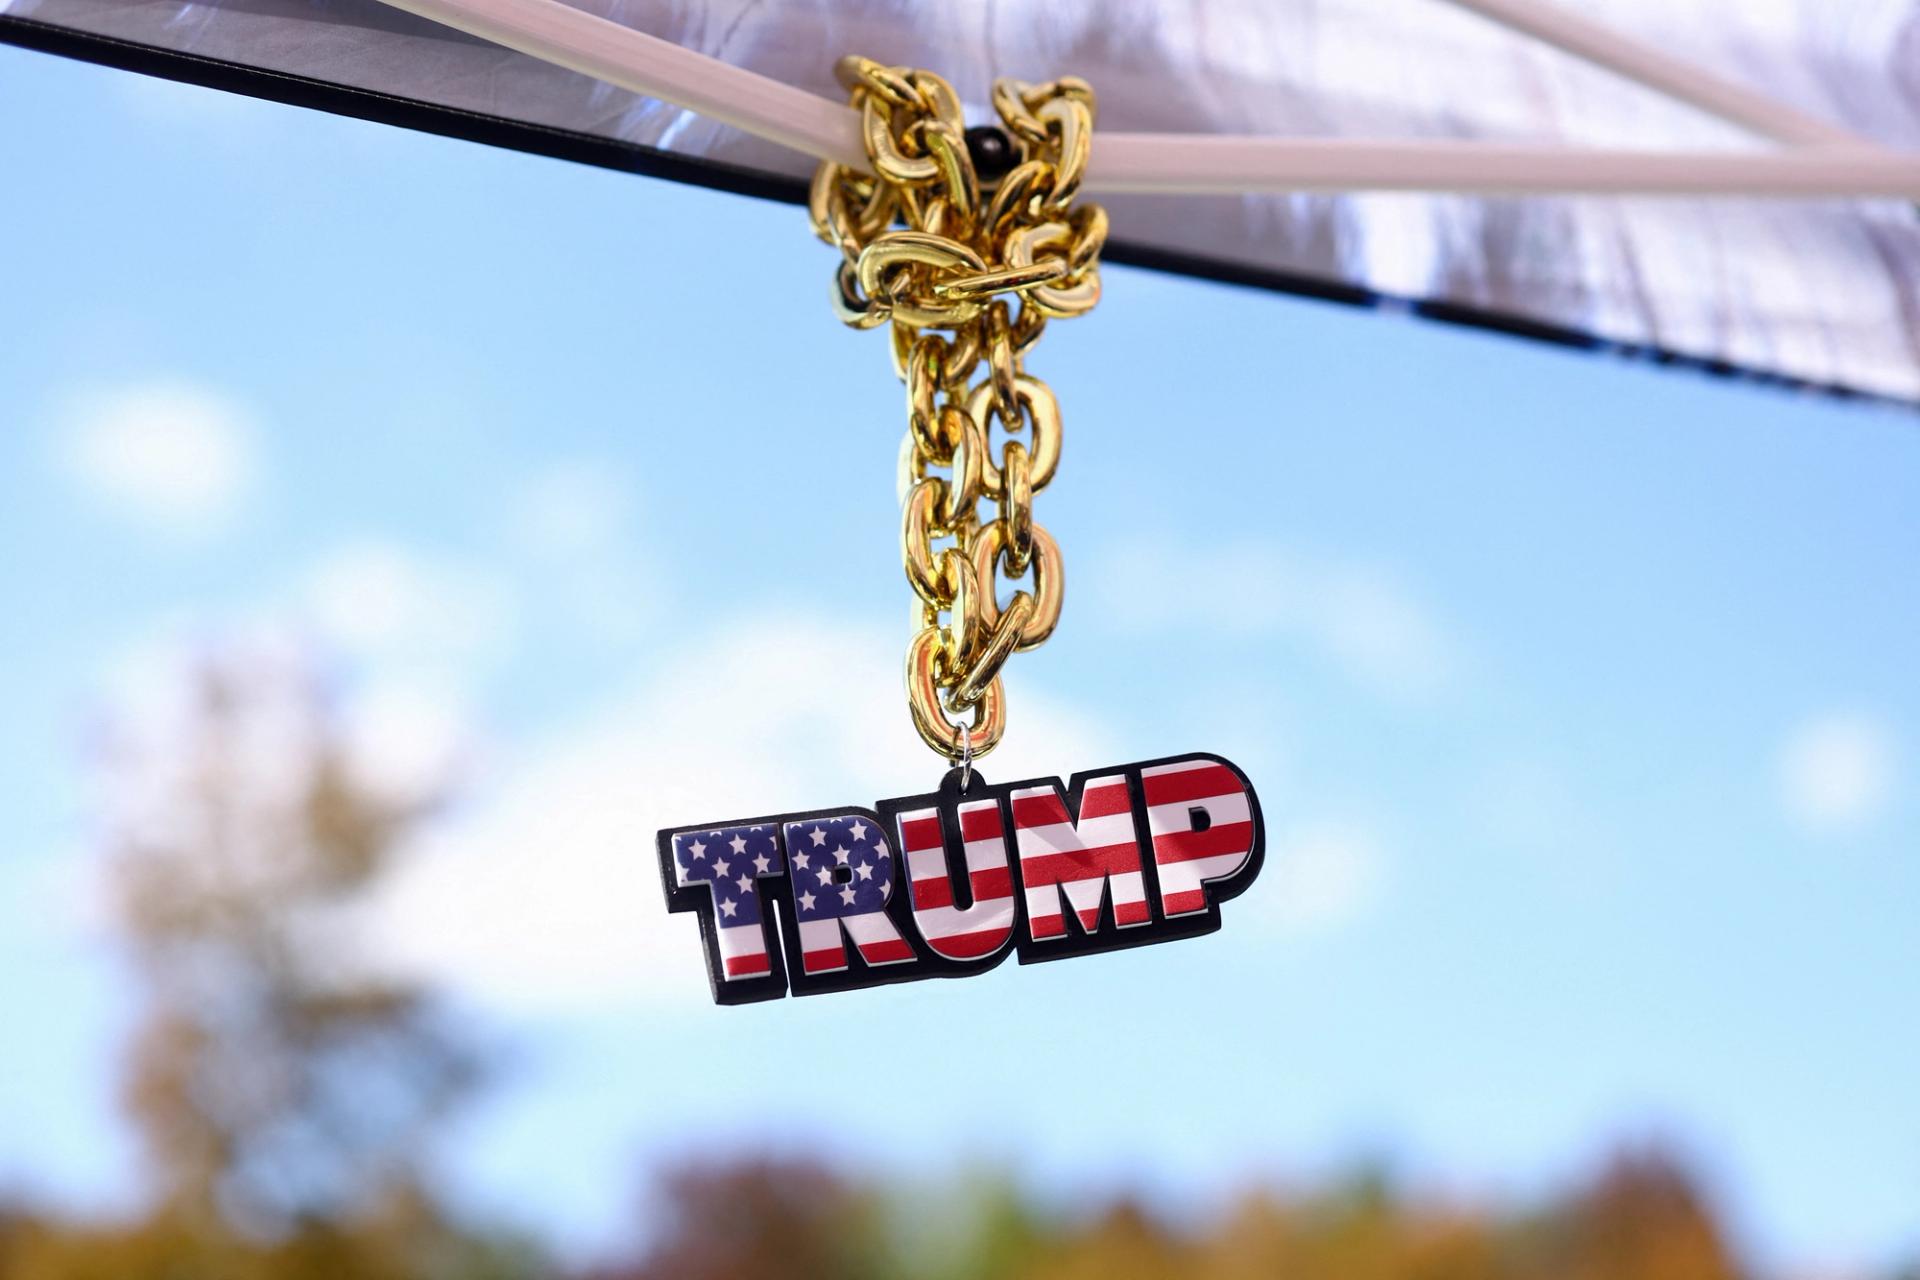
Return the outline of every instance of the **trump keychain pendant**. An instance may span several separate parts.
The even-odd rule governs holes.
[[[1058,625],[1065,587],[1059,546],[1034,519],[1032,499],[1052,481],[1061,462],[1062,418],[1052,390],[1024,367],[1048,320],[1082,315],[1098,302],[1107,217],[1098,206],[1073,202],[1091,151],[1095,96],[1085,82],[1071,77],[1035,86],[1003,78],[992,89],[1001,127],[966,130],[956,94],[938,75],[847,57],[836,68],[860,117],[871,173],[823,163],[808,203],[814,231],[843,254],[834,281],[835,312],[856,329],[889,324],[896,371],[907,386],[908,430],[901,452],[902,556],[919,623],[905,660],[908,710],[920,738],[955,765],[934,793],[853,806],[662,830],[657,848],[670,911],[697,913],[715,1001],[727,1004],[985,971],[1015,953],[1022,964],[1203,934],[1220,927],[1220,904],[1245,890],[1263,863],[1263,827],[1252,785],[1230,761],[1200,753],[1007,784],[990,785],[972,766],[1000,742],[1008,722],[1001,670],[1012,654],[1039,648]],[[1032,580],[1001,606],[999,583]],[[994,457],[994,424],[1008,437]]]
[[[1076,773],[1068,786],[1051,777],[991,786],[975,771],[963,789],[961,767],[951,770],[935,793],[880,801],[873,808],[841,807],[660,832],[658,850],[670,911],[697,913],[715,1001],[731,1004],[938,977],[964,977],[988,971],[1012,953],[1024,964],[1195,936],[1219,929],[1222,903],[1245,890],[1262,866],[1263,834],[1259,804],[1244,774],[1219,756],[1191,755]]]

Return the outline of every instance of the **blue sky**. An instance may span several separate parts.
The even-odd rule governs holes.
[[[516,1059],[448,1154],[460,1195],[587,1250],[624,1230],[645,1167],[702,1147],[821,1150],[920,1176],[1003,1162],[1057,1196],[1139,1185],[1196,1205],[1250,1174],[1308,1175],[1382,1152],[1418,1181],[1462,1194],[1535,1195],[1624,1136],[1671,1134],[1698,1157],[1759,1257],[1800,1266],[1881,1261],[1920,1248],[1919,937],[1920,817],[1916,788],[1920,432],[1911,413],[1809,399],[1286,298],[1114,268],[1096,314],[1052,328],[1032,363],[1063,398],[1067,455],[1038,512],[1063,545],[1071,588],[1061,631],[1008,678],[1013,724],[992,776],[1069,771],[1196,749],[1223,753],[1252,774],[1274,829],[1268,870],[1212,938],[981,977],[723,1011],[706,1005],[692,920],[661,913],[650,846],[653,827],[923,791],[938,771],[910,734],[896,679],[906,609],[892,475],[902,409],[880,336],[844,331],[825,307],[831,258],[797,210],[433,139],[0,50],[6,343],[0,347],[0,609],[8,620],[0,684],[1,1181],[84,1205],[123,1203],[133,1175],[112,1107],[112,1054],[131,1010],[91,889],[86,727],[109,709],[137,718],[195,639],[298,631],[337,654],[355,732],[390,769],[436,769],[458,742],[466,786],[364,923],[377,955],[444,986]],[[870,1111],[788,1090],[789,1064],[817,1073],[894,1072],[892,1100]]]

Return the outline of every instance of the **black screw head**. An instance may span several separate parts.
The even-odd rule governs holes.
[[[1012,167],[1016,157],[1011,140],[1000,127],[993,125],[976,125],[965,130],[964,138],[972,164],[981,181],[992,182],[1005,175]]]

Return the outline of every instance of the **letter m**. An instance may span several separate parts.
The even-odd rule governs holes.
[[[1151,920],[1141,869],[1141,847],[1132,816],[1132,799],[1126,776],[1118,773],[1091,778],[1082,789],[1077,814],[1071,813],[1057,783],[1013,789],[1010,799],[1031,940],[1063,939],[1067,934],[1062,895],[1085,933],[1092,934],[1099,930],[1103,900],[1110,884],[1116,924],[1122,927],[1144,925]]]

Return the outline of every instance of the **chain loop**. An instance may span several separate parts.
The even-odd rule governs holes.
[[[1026,652],[1038,647],[1049,637],[1057,625],[1063,602],[1064,584],[1058,547],[1046,530],[1036,523],[1031,528],[1033,547],[1032,570],[1034,585],[1032,592],[1018,591],[1016,597],[1030,594],[1033,601],[1033,613],[1021,630],[1017,651]],[[974,542],[972,552],[974,568],[980,589],[977,596],[982,626],[995,628],[1003,615],[992,586],[1006,544],[1003,523],[996,521],[982,527]]]
[[[1057,400],[1045,383],[1025,375],[1017,375],[1014,387],[1016,401],[1032,424],[1030,486],[1036,492],[1049,485],[1058,465],[1061,451],[1061,419]],[[969,397],[967,408],[972,421],[984,437],[988,430],[994,406],[994,388],[989,380],[975,387]],[[986,493],[996,498],[1005,496],[1003,470],[989,459],[983,463],[983,486]],[[1019,425],[1010,425],[1009,432],[1019,431]]]
[[[905,670],[913,725],[930,748],[967,766],[997,745],[1006,727],[1002,671],[1010,655],[1038,647],[1057,627],[1065,588],[1058,545],[1033,518],[1033,496],[1051,482],[1061,457],[1061,415],[1051,388],[1025,372],[1024,362],[1050,319],[1082,315],[1100,299],[1099,256],[1107,235],[1107,216],[1096,206],[1075,204],[1092,145],[1095,104],[1092,89],[1073,76],[1036,85],[1003,78],[993,86],[992,103],[1014,151],[1013,162],[996,182],[982,179],[968,150],[960,101],[945,79],[931,73],[847,56],[835,68],[859,116],[871,174],[831,164],[820,166],[809,191],[809,213],[816,235],[841,253],[832,288],[835,313],[852,328],[891,326],[891,355],[906,390],[908,427],[901,454],[903,564],[916,598],[916,626]],[[1031,577],[1031,588],[1015,588],[1002,608],[1002,586]],[[994,452],[993,422],[1011,436]],[[992,520],[981,519],[981,500],[994,503]]]

